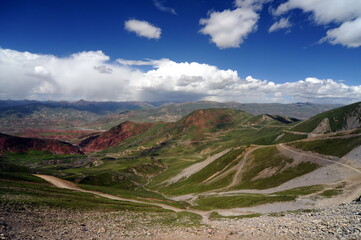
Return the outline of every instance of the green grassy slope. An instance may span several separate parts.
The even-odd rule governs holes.
[[[303,175],[316,169],[318,165],[311,163],[307,162],[303,162],[297,165],[293,166],[289,166],[294,160],[283,155],[279,152],[275,146],[270,147],[265,147],[255,150],[250,157],[246,163],[243,170],[240,183],[232,188],[237,189],[265,189],[275,187],[280,185],[296,177]]]
[[[233,174],[228,175],[215,182],[209,183],[204,182],[211,177],[216,173],[221,173],[237,163],[237,158],[243,153],[244,149],[240,148],[241,149],[235,149],[231,151],[220,157],[213,162],[202,169],[198,172],[183,180],[181,180],[173,184],[164,186],[165,187],[159,187],[159,190],[167,194],[171,195],[175,195],[186,194],[196,192],[202,192],[218,188],[227,186],[230,182]]]
[[[357,137],[346,138],[326,139],[317,140],[305,142],[300,142],[292,143],[288,144],[293,147],[302,149],[308,151],[316,152],[322,154],[335,156],[340,157],[342,157],[356,147],[361,145],[361,137],[357,136]]]
[[[291,132],[306,132],[319,124],[318,120],[322,121],[324,116],[333,117],[332,129],[342,128],[345,114],[352,115],[358,104],[354,104],[341,109],[336,109],[316,117],[308,123],[306,121],[292,128],[287,119],[278,116],[262,115],[255,116],[238,110],[228,109],[206,109],[195,111],[176,122],[170,123],[153,123],[146,130],[138,132],[101,151],[93,152],[84,157],[76,156],[49,156],[44,153],[27,152],[21,155],[4,154],[0,160],[0,167],[8,173],[2,175],[8,182],[15,181],[35,181],[27,177],[26,172],[35,172],[46,173],[79,183],[84,188],[103,192],[134,199],[143,199],[147,201],[158,201],[182,208],[190,207],[188,203],[171,201],[162,194],[175,196],[192,193],[201,193],[223,189],[265,189],[278,186],[292,179],[310,172],[318,168],[316,164],[308,162],[301,162],[293,165],[294,160],[282,154],[274,144],[282,142],[289,143],[293,147],[329,155],[342,156],[361,143],[359,136],[335,139],[318,140],[307,142],[297,141],[307,136]],[[200,198],[197,202],[201,209],[250,206],[269,202],[294,200],[301,189],[297,191],[267,195],[252,195],[228,196],[224,198],[212,197]],[[184,169],[226,149],[231,150],[202,169],[186,178],[170,184],[167,180],[177,175]],[[232,168],[242,161],[245,152],[254,148],[258,148],[249,155],[242,170],[236,178],[237,169]],[[18,172],[18,179],[11,175],[12,169]],[[45,187],[45,191],[54,191]],[[234,185],[235,178],[239,181]],[[121,133],[127,134],[125,130]]]
[[[292,128],[292,131],[303,132],[311,132],[320,124],[323,119],[328,118],[330,122],[330,127],[333,132],[338,131],[346,127],[346,118],[350,116],[354,116],[360,120],[361,118],[361,107],[360,109],[361,104],[360,102],[342,107],[325,112],[324,112],[304,121],[300,124]]]
[[[146,211],[157,211],[161,212],[166,210],[161,208],[148,205],[121,201],[117,201],[104,198],[94,197],[92,194],[76,192],[70,190],[57,188],[52,186],[40,179],[29,174],[21,173],[0,173],[0,203],[3,204],[20,205],[25,204],[29,204],[34,207],[44,206],[71,209],[106,210],[106,211],[123,210]]]

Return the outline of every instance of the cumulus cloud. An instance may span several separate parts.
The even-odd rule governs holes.
[[[130,19],[132,20],[125,21],[124,26],[127,31],[133,32],[137,34],[137,35],[141,37],[145,37],[149,39],[159,39],[161,36],[161,29],[153,25],[146,21],[142,21],[134,19]]]
[[[336,81],[331,79],[319,79],[310,77],[300,81],[291,83],[286,83],[279,86],[281,91],[290,95],[295,99],[299,99],[302,101],[324,102],[337,100],[335,101],[339,102],[350,102],[359,101],[361,94],[361,85],[357,86],[349,86],[341,82]]]
[[[206,25],[199,31],[204,34],[211,36],[211,41],[217,45],[220,49],[229,48],[236,48],[240,46],[248,35],[250,33],[256,29],[256,24],[259,18],[258,14],[251,9],[245,8],[238,8],[234,10],[225,10],[222,12],[215,12],[211,13],[208,19],[201,19],[200,22],[201,25]]]
[[[339,27],[334,29],[328,30],[325,37],[321,39],[321,42],[327,41],[333,45],[340,44],[344,45],[348,47],[357,47],[361,46],[361,17],[355,20],[351,21],[345,22],[340,26]]]
[[[281,18],[280,20],[276,22],[270,27],[268,31],[271,32],[278,31],[278,30],[287,28],[291,27],[291,23],[290,23],[288,18]]]
[[[141,61],[122,60],[112,61],[101,51],[92,51],[76,53],[66,57],[59,57],[51,55],[36,54],[6,49],[0,49],[0,99],[34,99],[45,100],[49,99],[56,100],[76,100],[81,99],[101,101],[109,100],[116,101],[158,101],[162,100],[181,101],[207,100],[249,102],[296,102],[300,101],[319,102],[330,102],[347,103],[357,101],[361,99],[361,86],[350,86],[342,82],[329,79],[308,78],[295,82],[290,82],[279,84],[270,81],[258,79],[251,76],[243,78],[234,70],[223,70],[208,64],[193,62],[175,62],[169,59]],[[151,64],[152,69],[148,71],[142,71],[133,67],[144,63]],[[128,65],[118,63],[128,63]]]
[[[218,47],[222,49],[227,48],[237,48],[242,44],[249,34],[257,29],[257,24],[259,17],[258,11],[262,8],[263,3],[267,2],[267,0],[236,0],[234,3],[236,9],[232,10],[225,10],[221,12],[212,12],[209,14],[209,18],[204,18],[200,19],[200,24],[205,26],[200,30],[200,33],[211,36],[211,41]]]
[[[289,0],[281,5],[275,10],[275,15],[280,15],[297,8],[302,10],[305,12],[310,12],[313,14],[312,16],[315,22],[319,24],[326,24],[332,22],[338,23],[351,20],[360,17],[361,13],[361,2],[358,0],[326,0]]]
[[[127,88],[129,79],[137,75],[143,75],[139,71],[135,71],[125,66],[120,67],[114,64],[108,63],[109,57],[100,51],[93,51],[76,53],[66,57],[61,58],[51,55],[34,54],[27,52],[20,52],[8,49],[0,49],[0,87],[3,91],[0,95],[0,99],[22,99],[26,98],[33,99],[78,99],[82,98],[86,99],[103,100],[115,99],[122,100],[133,99]],[[104,74],[104,70],[109,73],[112,68],[112,74]]]
[[[360,26],[361,18],[361,1],[359,0],[318,0],[288,0],[288,1],[280,5],[274,10],[274,15],[279,16],[285,14],[294,9],[300,9],[305,12],[310,13],[313,20],[316,24],[326,26],[331,23],[334,24],[339,24],[339,26],[330,30],[328,30],[326,36],[320,42],[327,41],[333,44],[340,44],[349,47],[357,47],[361,46],[361,30]]]
[[[230,70],[221,70],[214,66],[194,62],[190,63],[186,62],[182,63],[177,63],[167,59],[158,60],[154,65],[156,69],[146,72],[144,81],[142,83],[143,87],[158,89],[160,88],[172,91],[179,91],[197,93],[207,93],[214,94],[230,87],[238,81],[238,75],[236,71]]]
[[[176,12],[175,9],[168,7],[164,6],[163,2],[165,1],[159,0],[153,0],[153,2],[154,6],[160,10],[161,11],[166,12],[176,15],[178,14]]]

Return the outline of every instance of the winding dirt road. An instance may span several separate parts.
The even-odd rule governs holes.
[[[318,200],[306,199],[310,196],[301,197],[295,202],[270,204],[260,205],[249,208],[225,209],[221,209],[213,210],[223,215],[232,215],[232,212],[239,214],[247,211],[258,212],[273,210],[281,211],[299,209],[301,205],[305,208],[312,208],[312,206],[322,206],[323,203],[325,206],[334,205],[341,203],[347,203],[352,201],[361,194],[361,186],[357,183],[361,182],[361,170],[352,165],[352,161],[348,164],[342,163],[340,159],[336,157],[333,160],[326,157],[292,148],[283,144],[277,144],[276,146],[284,150],[293,154],[322,162],[332,163],[318,169],[315,171],[291,180],[279,186],[273,188],[262,190],[251,189],[226,191],[237,184],[244,165],[246,161],[253,152],[255,150],[265,146],[257,146],[247,150],[243,157],[235,167],[230,170],[238,169],[230,184],[226,187],[197,194],[189,194],[172,198],[175,200],[184,200],[192,203],[200,196],[232,196],[243,193],[247,193],[270,194],[298,187],[308,186],[320,184],[332,184],[336,184],[342,182],[347,183],[347,188],[344,189],[344,193],[341,197],[337,196],[334,198],[327,198]],[[334,171],[340,171],[340,169],[345,169],[340,176],[334,175]],[[348,174],[345,170],[349,170]]]
[[[353,167],[349,165],[344,164],[340,162],[336,161],[321,157],[309,154],[303,151],[301,152],[293,150],[292,148],[283,144],[279,144],[280,147],[286,150],[294,153],[300,155],[308,157],[310,157],[324,161],[325,161],[337,164],[350,169],[357,172],[361,174],[361,172],[360,170]]]
[[[176,212],[180,212],[184,211],[197,214],[202,216],[202,223],[209,223],[209,217],[211,213],[210,211],[205,211],[190,209],[182,209],[160,203],[146,202],[133,199],[124,198],[100,192],[81,189],[76,184],[59,178],[47,175],[35,174],[35,176],[39,177],[49,182],[55,186],[61,188],[69,189],[75,191],[89,193],[114,200],[124,201],[161,207],[162,208]],[[237,184],[239,180],[239,176],[247,159],[253,151],[264,146],[257,146],[246,151],[244,155],[237,165],[230,170],[237,170],[230,184],[226,188],[218,189],[209,192],[198,194],[190,194],[182,196],[178,196],[171,199],[178,200],[195,199],[199,196],[203,195],[205,196],[214,194],[223,196],[244,193],[258,193],[269,194],[275,192],[294,188],[293,184],[283,184],[280,186],[275,188],[264,190],[244,190],[226,191],[231,187]],[[330,202],[326,205],[332,205],[351,201],[361,193],[361,187],[356,183],[361,180],[360,176],[361,170],[347,164],[334,160],[287,146],[283,144],[278,144],[279,147],[294,154],[327,162],[338,165],[339,167],[346,168],[353,171],[356,175],[357,179],[352,179],[357,181],[353,183],[352,191],[347,193],[350,195],[347,199],[329,200]],[[247,208],[225,209],[218,209],[212,210],[223,215],[239,215],[246,214],[250,212],[258,212],[279,211],[299,209],[301,204],[305,205],[304,208],[312,208],[308,200],[303,198],[298,201],[287,203],[282,203],[266,204]],[[191,172],[198,170],[193,168]],[[316,202],[312,201],[315,207]],[[220,193],[219,190],[225,190]],[[225,154],[223,151],[220,155]],[[304,201],[307,204],[303,204]],[[318,183],[313,183],[313,185]]]
[[[159,203],[145,202],[137,200],[124,198],[100,192],[81,189],[77,185],[73,183],[53,176],[39,174],[35,174],[33,175],[41,178],[47,181],[57,187],[60,188],[68,189],[80,192],[88,193],[114,200],[131,202],[135,203],[144,204],[161,207],[161,208],[169,210],[176,212],[180,212],[184,211],[197,214],[201,216],[202,216],[202,222],[206,224],[209,220],[209,215],[212,213],[206,211],[196,210],[182,209],[171,206],[164,204]]]

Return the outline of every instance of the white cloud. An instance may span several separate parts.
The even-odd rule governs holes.
[[[187,62],[179,63],[174,62],[168,59],[163,59],[155,62],[156,69],[148,71],[145,75],[145,81],[142,82],[142,86],[148,88],[157,88],[174,91],[180,91],[196,93],[210,93],[212,94],[230,87],[239,79],[236,71],[228,70],[221,70],[214,66],[194,62],[190,63]]]
[[[280,20],[276,22],[270,27],[268,31],[271,32],[278,31],[278,30],[287,28],[291,27],[291,23],[290,23],[288,18],[281,18]]]
[[[259,18],[259,16],[256,12],[249,8],[238,8],[234,10],[225,10],[222,12],[213,12],[210,14],[208,19],[201,19],[200,22],[201,25],[206,25],[199,31],[204,34],[211,36],[211,41],[217,45],[220,49],[229,48],[236,48],[240,46],[248,35],[250,33],[255,30],[257,26],[256,24]]]
[[[153,2],[154,6],[160,10],[161,11],[166,12],[176,15],[178,14],[176,12],[175,9],[169,7],[165,7],[163,4],[163,1],[161,0],[153,0]]]
[[[161,29],[153,25],[146,21],[142,21],[134,19],[130,19],[132,20],[125,21],[124,25],[126,30],[132,32],[136,33],[138,36],[145,37],[149,39],[159,39],[161,36]]]
[[[282,4],[276,9],[275,14],[278,15],[283,14],[291,10],[296,8],[301,9],[305,12],[311,12],[316,23],[321,24],[327,24],[333,22],[340,23],[354,19],[361,16],[361,0],[289,0]]]
[[[51,55],[34,54],[26,52],[20,52],[8,49],[0,49],[0,90],[1,88],[0,99],[22,99],[26,98],[33,99],[78,99],[82,98],[86,99],[103,100],[115,99],[122,100],[133,99],[126,86],[129,86],[128,81],[136,75],[143,75],[138,71],[133,70],[127,67],[108,63],[109,57],[100,51],[81,52],[62,58]],[[104,69],[109,73],[107,74],[102,73]],[[108,69],[112,69],[111,73]],[[99,72],[99,65],[101,67]]]
[[[238,48],[242,44],[249,34],[256,30],[257,30],[257,23],[259,19],[258,11],[261,10],[263,4],[271,0],[235,0],[234,5],[236,8],[233,10],[225,10],[221,12],[212,12],[209,14],[209,18],[204,18],[200,19],[200,24],[205,26],[200,30],[200,33],[211,36],[211,42],[215,43],[217,47],[221,49],[230,48]]]
[[[296,99],[300,99],[302,101],[306,101],[311,100],[315,102],[325,102],[335,100],[341,102],[348,102],[359,101],[361,97],[361,85],[357,86],[349,86],[343,83],[330,79],[305,78],[307,79],[292,83],[285,83],[280,86],[280,90],[292,96]]]
[[[327,25],[331,23],[336,24],[340,24],[340,26],[333,29],[328,30],[326,36],[320,41],[327,41],[333,44],[340,44],[349,47],[357,47],[361,46],[361,32],[360,28],[361,14],[361,0],[311,0],[288,0],[288,1],[278,6],[274,13],[277,16],[285,14],[294,9],[299,9],[310,13],[315,23],[319,25]]]
[[[0,49],[0,99],[34,99],[45,100],[49,99],[58,100],[76,100],[81,99],[101,101],[109,100],[118,101],[149,101],[170,100],[185,101],[210,99],[220,101],[257,102],[297,102],[301,101],[316,102],[330,102],[349,103],[361,100],[361,86],[350,86],[342,82],[329,79],[308,78],[299,81],[280,84],[265,80],[260,80],[250,76],[244,78],[240,77],[236,71],[230,69],[223,70],[211,65],[194,62],[182,62],[178,63],[168,59],[137,61],[121,60],[132,65],[140,65],[145,62],[152,65],[152,70],[144,71],[111,61],[102,51],[93,51],[76,53],[66,57],[58,57],[50,55],[35,54],[6,49]]]
[[[340,26],[337,28],[329,30],[326,35],[321,41],[327,41],[334,45],[336,44],[340,44],[344,45],[348,47],[357,47],[361,46],[361,17],[353,21],[349,21],[344,23]]]
[[[273,0],[235,0],[234,4],[236,7],[245,8],[251,8],[255,10],[261,10],[263,4],[269,2]]]
[[[41,76],[46,77],[49,75],[49,71],[45,68],[42,66],[37,66],[35,67],[34,68],[34,74]]]

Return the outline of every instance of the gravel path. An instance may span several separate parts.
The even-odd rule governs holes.
[[[242,172],[244,166],[250,155],[256,150],[264,146],[258,146],[253,148],[252,148],[245,153],[244,156],[240,162],[236,165],[236,169],[237,169],[236,173],[233,178],[231,183],[225,188],[228,189],[232,188],[232,187],[237,185],[240,181],[240,176]]]
[[[359,146],[357,147],[343,157],[341,158],[345,164],[351,164],[356,167],[361,169],[361,146]]]
[[[315,156],[313,153],[312,155],[305,152],[296,151],[290,147],[286,146],[283,144],[279,144],[280,147],[296,154],[302,155],[308,157],[310,157],[318,159],[322,161],[325,161],[341,165],[342,166],[348,168],[361,174],[361,170],[358,169],[340,162],[328,159],[328,158],[321,157]]]
[[[220,174],[218,173],[223,171],[223,169],[221,169],[216,173],[208,179],[201,183],[210,183],[215,182],[223,178],[228,175],[234,171],[236,171],[235,175],[234,176],[230,185],[220,189],[217,189],[220,191],[228,189],[233,186],[239,182],[239,176],[248,157],[253,151],[260,147],[261,146],[253,148],[252,148],[245,151],[245,153],[238,155],[234,161],[235,161],[239,160],[237,164]],[[227,169],[231,164],[232,166],[233,162],[230,162],[224,169]],[[240,161],[239,158],[242,157]]]
[[[361,239],[361,204],[353,203],[320,209],[310,212],[299,212],[279,214],[275,216],[266,215],[254,218],[238,219],[224,219],[210,221],[208,225],[194,226],[187,227],[183,226],[176,226],[177,222],[170,215],[168,223],[158,223],[157,220],[163,217],[158,213],[144,213],[124,211],[114,212],[84,211],[69,211],[44,207],[34,209],[26,206],[16,208],[12,206],[0,204],[0,240],[24,240],[28,239],[51,240],[68,240],[72,239],[87,240],[129,239],[140,240],[179,240],[183,239],[202,240],[208,239],[215,240],[227,239],[232,240],[240,239],[244,240],[289,239],[323,239],[327,240],[340,239]]]

